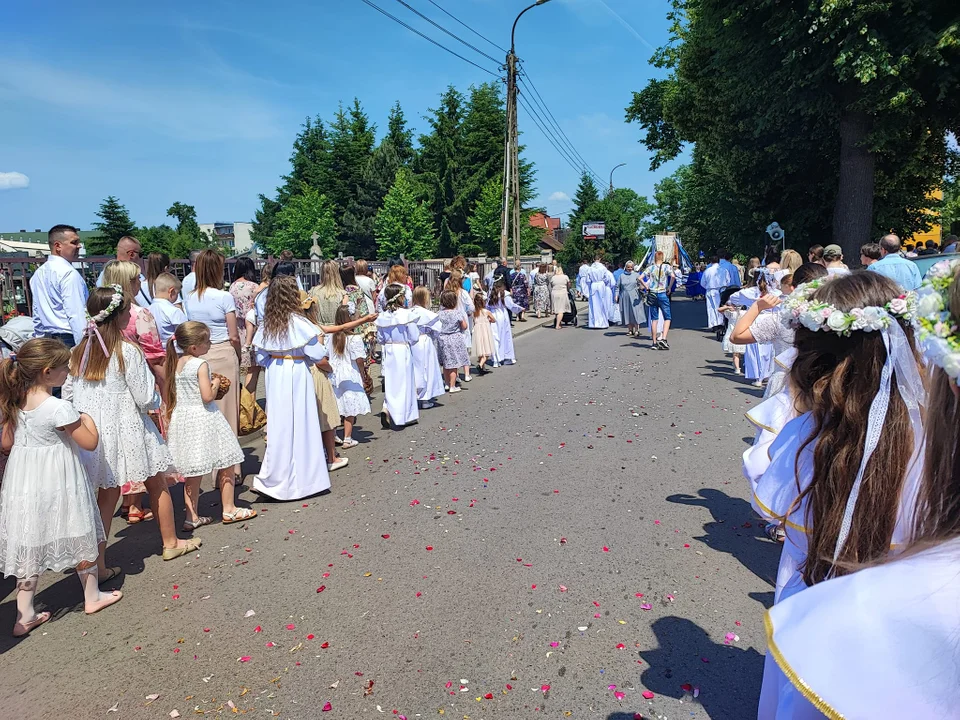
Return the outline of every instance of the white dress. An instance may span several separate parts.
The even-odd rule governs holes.
[[[495,316],[495,322],[491,327],[494,343],[493,362],[500,364],[505,362],[516,363],[516,358],[512,330],[508,311],[519,312],[523,309],[515,304],[510,293],[505,293],[503,304],[489,305],[487,309]]]
[[[122,342],[121,349],[126,369],[121,373],[116,355],[111,358],[105,377],[102,381],[88,381],[82,378],[69,377],[64,387],[64,398],[71,398],[76,411],[88,414],[93,420],[99,432],[99,444],[95,451],[78,450],[90,480],[97,489],[120,487],[126,482],[137,483],[162,473],[174,472],[172,457],[157,427],[147,416],[148,411],[160,409],[160,397],[156,390],[154,377],[141,350],[130,342]]]
[[[339,412],[342,417],[353,417],[369,414],[371,410],[369,399],[363,387],[362,377],[356,364],[356,360],[366,358],[367,354],[362,336],[348,334],[343,355],[336,354],[333,344],[333,335],[326,335],[327,358],[334,372],[328,378],[336,396]]]
[[[770,377],[774,370],[774,358],[777,353],[772,342],[764,341],[757,337],[757,342],[746,346],[745,359],[745,375],[748,380],[764,380]],[[752,306],[760,297],[759,289],[755,286],[746,288],[735,293],[729,298],[728,302],[746,308]],[[776,323],[780,323],[780,314],[778,308],[762,311],[761,316],[768,316]],[[778,297],[781,292],[772,290],[769,293]]]
[[[729,355],[736,354],[743,355],[746,350],[746,346],[733,343],[732,337],[736,324],[745,311],[742,309],[728,310],[723,312],[723,316],[728,320],[728,326],[722,342],[722,348],[725,353]]]
[[[771,344],[774,357],[772,365],[772,372],[769,378],[766,396],[774,395],[783,388],[795,354],[793,346],[795,334],[794,330],[783,325],[778,312],[763,313],[755,319],[750,328],[752,334],[758,343],[766,343]],[[789,358],[789,362],[785,362],[785,358]]]
[[[960,683],[960,651],[957,644],[960,628],[957,601],[960,595],[960,540],[955,539],[917,554],[819,584],[772,608],[765,619],[768,650],[765,672],[779,679],[783,689],[777,707],[761,708],[760,720],[821,720],[826,717],[872,720],[879,718],[905,718],[929,720],[958,717],[956,690]],[[810,701],[821,703],[822,714]]]
[[[415,382],[419,401],[431,400],[444,394],[444,389],[442,373],[439,363],[435,339],[440,330],[441,323],[437,314],[419,306],[415,306],[410,309],[416,321],[420,334],[417,344],[412,348],[413,358],[415,365]]]
[[[595,263],[588,268],[585,280],[589,287],[589,319],[588,324],[590,328],[604,329],[609,327],[609,311],[612,304],[612,297],[614,284],[612,275],[602,263]]]
[[[729,285],[729,273],[718,264],[711,264],[703,272],[700,283],[705,291],[707,322],[707,328],[714,328],[723,324],[723,318],[719,311],[721,290]]]
[[[13,447],[7,463],[0,494],[0,558],[3,574],[23,579],[34,576],[45,570],[60,571],[75,567],[82,562],[95,562],[98,556],[98,544],[105,539],[95,494],[79,456],[79,449],[65,431],[57,429],[78,422],[79,414],[69,402],[50,397],[33,410],[19,412]]]
[[[268,442],[260,471],[254,479],[253,490],[279,500],[293,500],[305,498],[330,489],[330,481],[321,436],[321,428],[313,379],[309,367],[327,356],[326,348],[319,340],[320,329],[302,317],[292,316],[285,334],[277,338],[267,338],[261,325],[253,339],[256,362],[265,368],[266,399],[269,410],[267,425]]]
[[[384,408],[389,414],[391,421],[396,425],[406,425],[419,419],[419,410],[412,347],[416,345],[420,335],[415,318],[409,310],[401,308],[394,311],[381,313],[376,320],[377,339],[382,348],[382,371],[384,379]]]
[[[209,367],[205,359],[190,357],[176,376],[176,404],[170,418],[167,434],[167,443],[177,469],[184,477],[195,477],[243,463],[244,454],[229,424],[214,402],[204,403],[201,396],[197,372],[206,372],[209,378]]]

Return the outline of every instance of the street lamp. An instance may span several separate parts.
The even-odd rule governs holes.
[[[513,247],[515,260],[520,258],[520,223],[519,136],[517,125],[517,57],[515,53],[515,31],[520,18],[528,11],[551,0],[537,0],[518,14],[511,29],[511,48],[506,58],[507,84],[506,118],[507,130],[505,139],[504,160],[503,206],[502,210],[500,251],[501,257],[507,258],[508,239],[512,229],[514,238]]]
[[[613,175],[615,170],[626,165],[628,163],[621,163],[613,168],[610,173],[609,192],[612,193],[614,189],[613,182]]]

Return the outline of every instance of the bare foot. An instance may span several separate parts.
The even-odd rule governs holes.
[[[85,603],[85,613],[88,615],[94,614],[118,602],[122,599],[123,595],[121,591],[117,590],[106,593],[99,593],[99,600],[92,603]]]
[[[21,637],[25,636],[38,626],[50,620],[51,616],[51,612],[42,612],[37,614],[33,620],[25,622],[16,622],[13,629],[13,637]]]

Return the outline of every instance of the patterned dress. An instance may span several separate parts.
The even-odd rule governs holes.
[[[254,303],[260,287],[258,283],[241,278],[237,280],[230,286],[229,291],[234,300],[236,307],[236,312],[241,338],[245,338],[244,320],[250,310],[254,308]],[[240,359],[241,372],[244,372],[255,364],[252,359],[250,351],[242,349]]]
[[[544,314],[549,313],[550,307],[550,288],[549,286],[550,276],[544,273],[539,273],[534,277],[533,300],[534,308],[535,312]]]
[[[511,292],[514,302],[526,311],[529,307],[529,286],[527,277],[522,271],[517,271],[513,278]]]
[[[437,339],[437,347],[440,365],[447,370],[465,366],[469,364],[469,357],[464,340],[464,332],[460,325],[461,320],[466,322],[467,318],[462,308],[458,307],[453,309],[441,309],[438,315],[441,321],[441,329]]]

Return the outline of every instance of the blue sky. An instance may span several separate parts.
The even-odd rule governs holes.
[[[271,193],[287,170],[292,141],[305,115],[332,116],[339,102],[358,97],[382,134],[390,105],[399,99],[412,126],[419,132],[427,128],[423,116],[449,83],[462,90],[491,77],[437,48],[357,0],[288,1],[280,3],[170,0],[162,3],[51,0],[43,3],[3,3],[0,13],[0,183],[0,231],[43,228],[63,221],[89,229],[101,199],[116,194],[138,224],[165,223],[165,210],[174,200],[194,204],[201,222],[251,220],[259,193]],[[659,71],[647,64],[653,49],[667,38],[667,0],[554,0],[525,14],[517,29],[517,50],[531,79],[576,149],[605,181],[614,164],[629,163],[616,172],[616,183],[650,196],[656,181],[674,170],[676,163],[651,174],[638,127],[624,124],[624,110],[634,92]],[[520,121],[527,157],[536,163],[538,202],[554,215],[568,212],[579,176],[547,142],[521,106]],[[442,6],[498,44],[508,47],[510,25],[527,0],[436,0]],[[378,5],[481,64],[494,64],[426,24],[394,0],[374,0]],[[501,53],[454,22],[426,0],[406,2],[499,60]]]

